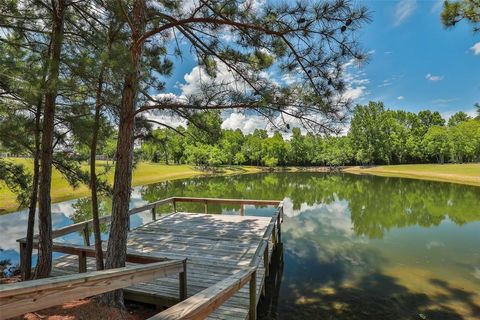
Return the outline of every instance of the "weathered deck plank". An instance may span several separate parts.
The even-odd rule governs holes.
[[[219,282],[250,264],[270,224],[272,217],[241,216],[210,214],[177,213],[160,217],[157,221],[144,225],[130,232],[128,238],[128,252],[147,254],[154,256],[175,259],[187,259],[187,289],[189,297]],[[137,299],[167,306],[174,304],[178,299],[179,291],[178,276],[174,275],[154,281],[133,286],[125,289],[130,299]],[[246,285],[210,315],[208,319],[246,319],[249,311],[249,286]],[[60,275],[78,272],[78,256],[65,256],[55,261],[54,275]],[[257,271],[257,303],[261,294],[264,282],[265,272],[262,260]],[[94,260],[89,258],[87,262],[87,270],[94,270]],[[272,253],[273,244],[269,243],[269,258]]]

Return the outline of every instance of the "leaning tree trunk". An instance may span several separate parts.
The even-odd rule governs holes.
[[[103,65],[98,78],[98,84],[96,94],[96,98],[94,122],[91,144],[90,163],[90,177],[91,199],[91,203],[93,223],[93,227],[95,243],[96,270],[104,270],[103,252],[101,238],[100,224],[99,220],[98,199],[96,168],[96,158],[98,135],[100,123],[101,100],[103,85],[104,73],[104,69]]]
[[[22,268],[21,272],[22,272],[21,276],[23,280],[29,280],[31,277],[32,260],[33,242],[34,229],[35,217],[39,183],[39,176],[40,140],[40,125],[42,98],[40,95],[35,115],[34,142],[35,140],[33,167],[34,170],[32,182],[32,187],[29,206],[25,251],[21,263]]]
[[[49,60],[49,65],[45,90],[45,97],[44,112],[42,132],[42,141],[40,161],[40,169],[39,204],[39,240],[38,257],[35,272],[35,278],[44,278],[50,275],[52,264],[52,236],[51,213],[51,183],[53,152],[54,119],[55,115],[55,102],[57,94],[60,61],[64,27],[65,4],[65,0],[52,0],[52,13],[53,21],[51,39],[51,50]]]
[[[127,247],[127,239],[129,224],[129,208],[133,163],[133,153],[135,118],[135,108],[141,57],[142,53],[142,46],[138,46],[132,45],[130,52],[130,65],[125,77],[123,86],[118,138],[112,202],[112,218],[106,256],[106,269],[125,267]],[[132,30],[132,42],[134,45],[143,34],[145,26],[145,4],[144,0],[137,0],[134,2],[133,15],[133,19],[136,30]],[[124,307],[122,290],[118,290],[106,294],[101,298],[101,302],[111,306]]]

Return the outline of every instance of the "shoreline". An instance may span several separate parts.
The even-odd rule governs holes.
[[[365,174],[378,176],[403,178],[432,181],[453,183],[472,186],[480,186],[480,163],[456,164],[418,164],[363,167],[357,166],[329,167],[324,166],[312,167],[290,166],[273,168],[254,166],[225,166],[214,169],[204,169],[188,165],[169,165],[149,163],[140,163],[134,171],[132,182],[132,187],[182,179],[206,176],[222,176],[272,172],[340,172],[360,175]],[[76,189],[66,185],[56,187],[52,186],[52,204],[89,196],[90,191],[87,186],[83,185]],[[5,188],[0,187],[0,199],[3,205],[0,209],[0,215],[11,213],[25,208],[17,207],[14,194]],[[472,171],[466,175],[458,171]]]
[[[364,174],[387,177],[394,177],[430,181],[453,183],[457,184],[473,186],[480,186],[480,163],[470,163],[466,164],[440,164],[436,165],[426,164],[396,165],[384,166],[376,166],[364,168],[359,166],[349,167],[342,170],[344,172],[354,174]],[[460,166],[469,167],[473,174],[445,173],[432,171],[428,168],[434,166],[438,169],[442,168],[446,169],[450,166]]]

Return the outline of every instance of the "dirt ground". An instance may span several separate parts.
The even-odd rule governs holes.
[[[92,299],[82,299],[63,304],[63,305],[25,314],[25,315],[13,318],[11,320],[88,320],[92,319],[105,320],[114,320],[118,319],[127,320],[140,320],[149,318],[159,311],[144,305],[132,304],[126,304],[127,310],[122,310],[101,305],[97,303]]]

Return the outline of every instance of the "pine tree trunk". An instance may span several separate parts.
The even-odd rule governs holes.
[[[26,245],[25,252],[22,258],[21,264],[22,268],[21,272],[22,272],[21,276],[23,280],[29,280],[31,277],[32,262],[33,240],[35,219],[39,182],[39,172],[40,144],[40,124],[42,100],[40,96],[37,106],[35,117],[35,144],[33,166],[34,172],[32,182],[32,189],[30,199],[28,216],[26,240]]]
[[[92,218],[95,243],[96,270],[104,270],[103,252],[101,238],[100,224],[99,220],[98,203],[97,178],[96,173],[96,156],[98,136],[100,122],[101,100],[103,88],[104,76],[104,68],[103,65],[98,78],[98,84],[96,94],[96,100],[94,122],[91,144],[90,165],[90,178]]]
[[[141,46],[132,46],[130,54],[131,63],[125,77],[122,93],[122,97],[117,145],[117,153],[115,169],[112,204],[112,218],[107,249],[106,264],[107,269],[117,268],[125,266],[127,247],[127,240],[129,224],[129,206],[131,190],[131,185],[133,165],[133,152],[135,120],[135,108],[141,57],[142,53]],[[135,43],[142,36],[145,26],[145,4],[144,0],[138,0],[134,1],[133,18],[136,30],[132,30],[132,43]],[[110,306],[124,307],[122,290],[118,290],[105,294],[101,297],[101,302]]]
[[[48,71],[45,90],[45,95],[44,114],[42,130],[42,143],[40,161],[40,182],[38,200],[39,198],[39,240],[38,257],[35,272],[35,278],[44,278],[50,275],[52,264],[52,236],[51,213],[51,180],[52,170],[53,148],[54,122],[56,101],[61,53],[63,38],[65,7],[65,0],[52,0],[52,12],[53,22],[51,38],[51,48]]]

